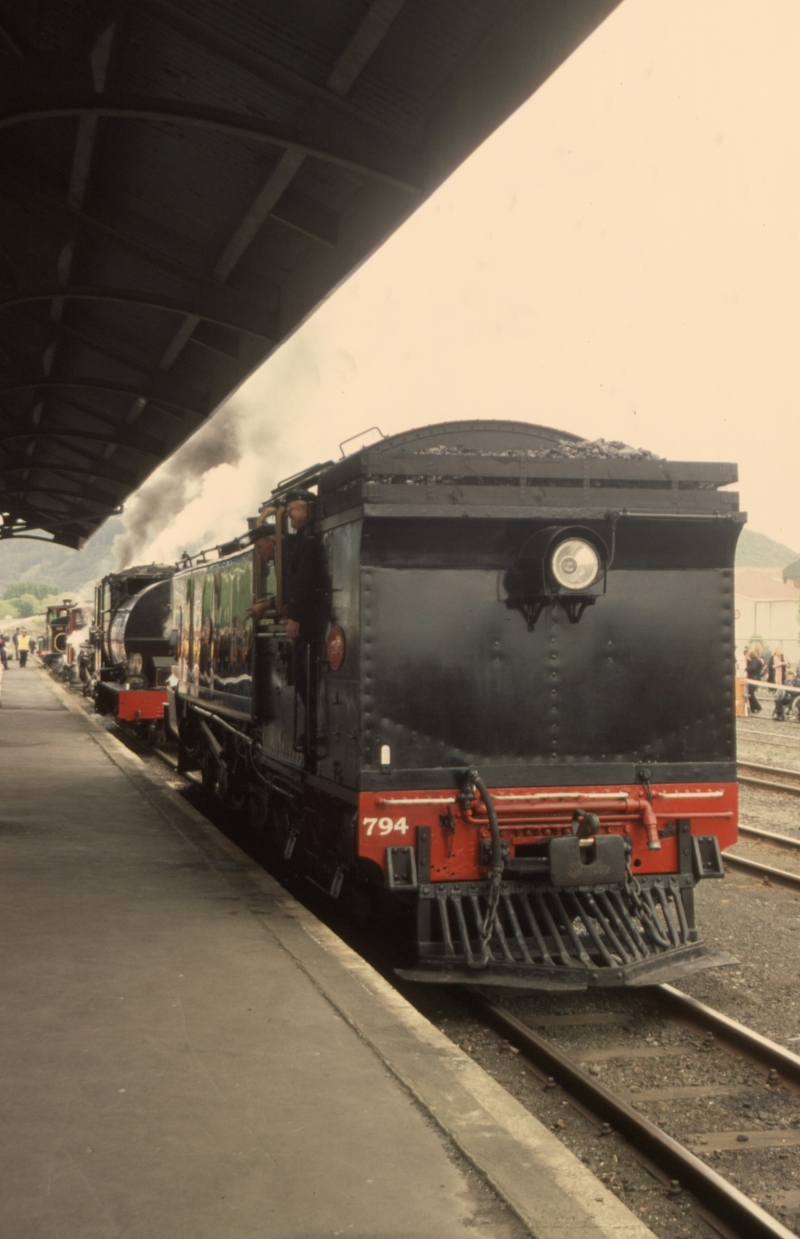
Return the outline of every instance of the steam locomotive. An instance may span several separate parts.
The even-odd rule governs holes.
[[[81,658],[81,649],[91,617],[84,607],[73,603],[71,599],[65,598],[61,603],[48,605],[45,614],[45,647],[41,654],[42,661],[56,676],[66,681],[77,680],[80,674]]]
[[[173,636],[170,623],[171,607],[171,579],[175,572],[175,566],[150,564],[106,575],[95,588],[94,622],[83,658],[85,693],[93,697],[99,713],[114,716],[119,723],[135,725],[142,738],[153,739],[164,734],[163,722],[167,696],[166,684],[173,665]]]
[[[733,464],[670,463],[636,452],[599,449],[572,435],[513,421],[465,421],[439,424],[384,439],[335,463],[320,465],[278,486],[258,519],[275,522],[274,556],[264,562],[247,542],[223,547],[217,561],[187,564],[155,588],[169,590],[174,648],[164,695],[182,769],[201,769],[205,787],[248,815],[279,855],[328,893],[402,907],[412,923],[416,957],[407,977],[557,990],[654,983],[714,963],[695,928],[694,889],[701,879],[723,877],[721,851],[737,838],[733,661],[733,562],[741,525]],[[302,535],[321,547],[321,639],[295,643],[286,635],[286,581]],[[314,495],[312,523],[300,536],[286,523],[287,500],[300,487]],[[268,600],[267,613],[254,622],[247,613],[255,598]]]
[[[45,648],[42,655],[42,659],[48,667],[52,667],[55,662],[65,658],[68,647],[68,636],[70,629],[70,614],[73,608],[71,599],[64,598],[60,604],[51,604],[46,608],[45,617]]]

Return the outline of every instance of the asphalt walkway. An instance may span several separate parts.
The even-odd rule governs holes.
[[[0,1090],[2,1096],[0,1234],[15,1239],[308,1239],[325,1236],[514,1238],[523,1233],[518,1218],[543,1239],[645,1239],[650,1233],[566,1151],[520,1107],[504,1110],[502,1091],[271,880],[182,800],[152,783],[137,760],[86,715],[44,671],[13,665],[4,678],[0,730]],[[503,1195],[503,1168],[524,1180],[511,1209],[498,1200],[455,1147],[454,1140]]]

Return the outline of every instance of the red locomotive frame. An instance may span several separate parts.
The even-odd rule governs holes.
[[[632,874],[671,874],[679,870],[676,820],[690,820],[692,836],[716,834],[721,851],[735,843],[738,836],[738,786],[734,784],[656,784],[647,789],[642,784],[589,787],[563,787],[491,788],[503,839],[510,844],[512,860],[516,847],[571,833],[571,823],[575,812],[597,814],[601,832],[627,835],[632,845],[630,864]],[[405,843],[414,844],[416,828],[431,827],[431,881],[471,881],[485,878],[490,865],[480,863],[480,841],[490,839],[489,818],[480,798],[465,807],[452,789],[420,791],[373,791],[360,793],[358,804],[358,853],[386,869],[386,848]]]

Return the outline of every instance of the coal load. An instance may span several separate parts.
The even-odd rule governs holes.
[[[421,449],[414,454],[433,456],[486,456],[512,458],[559,459],[610,459],[633,460],[660,460],[664,458],[645,449],[632,447],[620,441],[608,441],[601,438],[593,441],[560,439],[550,447],[535,449],[524,449],[514,448],[501,451],[483,451],[475,448],[446,444]]]

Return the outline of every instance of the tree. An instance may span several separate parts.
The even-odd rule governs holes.
[[[23,580],[10,583],[6,586],[2,595],[3,599],[17,599],[25,595],[31,595],[40,600],[50,595],[58,593],[58,586],[51,583],[43,583]]]

